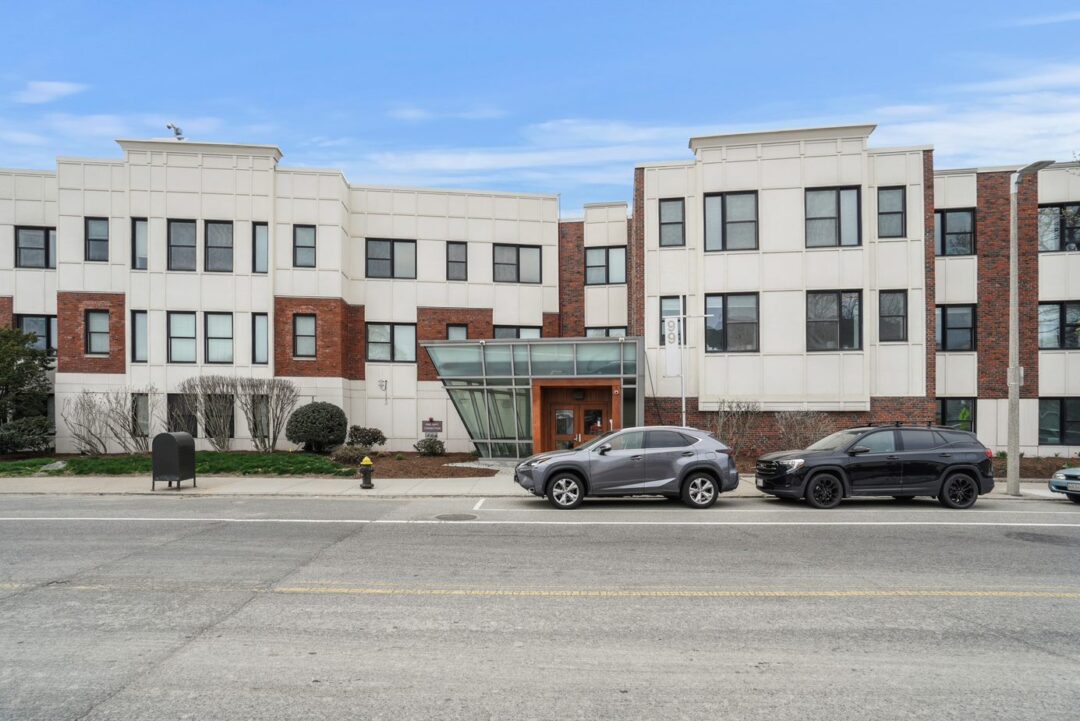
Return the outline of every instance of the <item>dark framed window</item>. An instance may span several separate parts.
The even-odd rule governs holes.
[[[148,266],[148,220],[144,218],[132,218],[131,223],[131,267],[135,270],[146,270]]]
[[[709,353],[730,352],[755,352],[759,350],[759,319],[758,296],[755,292],[747,294],[709,294],[705,296],[705,351]]]
[[[1080,398],[1074,397],[1065,397],[1061,398],[1039,398],[1039,445],[1080,445]]]
[[[658,200],[659,230],[659,246],[664,247],[685,246],[685,198],[668,198]]]
[[[705,194],[704,202],[705,251],[740,250],[758,249],[758,197],[756,191],[743,192]]]
[[[950,305],[936,307],[936,347],[939,352],[959,352],[976,350],[976,307],[972,305]]]
[[[626,337],[628,328],[624,327],[592,327],[586,328],[586,337],[608,337],[617,338]]]
[[[196,221],[190,220],[167,220],[167,268],[171,271],[196,271],[196,244],[197,232]]]
[[[133,310],[131,313],[131,361],[134,363],[144,363],[148,361],[148,313],[144,310]]]
[[[612,246],[610,247],[591,247],[585,249],[585,285],[621,284],[626,282],[626,246]]]
[[[198,424],[194,406],[196,399],[187,397],[183,394],[168,393],[167,398],[167,417],[169,430],[173,432],[187,432],[194,438],[198,438]]]
[[[56,268],[56,228],[19,226],[15,228],[15,266],[22,268]]]
[[[85,326],[86,330],[85,341],[85,353],[92,355],[108,355],[110,347],[109,326],[110,313],[106,310],[86,310],[85,315]]]
[[[1038,308],[1039,328],[1039,349],[1073,349],[1080,348],[1080,300],[1071,302],[1040,302]]]
[[[665,345],[665,339],[664,322],[666,317],[671,316],[681,316],[685,315],[685,296],[666,296],[659,299],[659,318],[660,322],[659,335],[659,341],[660,345]],[[682,324],[679,325],[679,343],[682,344]]]
[[[807,325],[806,334],[808,351],[862,350],[862,336],[861,291],[845,290],[841,291],[807,291]]]
[[[976,398],[937,398],[937,421],[939,425],[952,427],[961,430],[974,432],[976,428],[975,420],[976,404]]]
[[[252,273],[267,273],[269,264],[269,249],[268,224],[264,222],[255,222],[252,227]]]
[[[269,331],[268,314],[264,313],[252,313],[252,364],[267,364],[269,360]]]
[[[907,290],[881,290],[879,294],[879,342],[900,342],[907,341],[908,331],[907,324]]]
[[[195,363],[197,359],[196,334],[196,312],[167,312],[167,363]]]
[[[204,261],[204,269],[208,272],[233,272],[233,223],[228,221],[208,221],[204,225],[205,238]]]
[[[367,323],[366,327],[367,339],[367,361],[372,362],[416,362],[416,324]]]
[[[542,283],[542,254],[540,246],[496,244],[493,247],[493,281],[498,282],[523,283]]]
[[[366,265],[365,276],[370,278],[416,279],[416,240],[393,240],[368,238],[366,242]]]
[[[493,326],[493,337],[496,339],[537,339],[541,337],[542,333],[542,328],[533,326]]]
[[[446,244],[446,279],[454,281],[464,281],[468,280],[468,248],[467,243],[463,242],[448,241]]]
[[[975,213],[975,209],[950,209],[935,211],[935,251],[938,256],[972,255],[976,253]]]
[[[89,262],[107,262],[109,258],[109,220],[105,218],[96,218],[86,217],[84,221],[85,251],[85,260]]]
[[[219,313],[205,312],[204,317],[204,357],[206,363],[221,364],[231,364],[233,360],[233,313]]]
[[[149,395],[145,393],[131,393],[133,427],[138,435],[145,438],[149,436],[150,428]]]
[[[1075,251],[1080,250],[1080,204],[1057,204],[1053,205],[1040,205],[1038,213],[1039,252]]]
[[[35,349],[47,351],[54,355],[57,349],[57,317],[50,315],[17,315],[15,319],[17,328],[24,333],[30,333],[35,335],[36,339],[33,345]]]
[[[465,324],[447,324],[447,340],[468,340],[468,326]]]
[[[805,247],[861,246],[861,232],[860,187],[848,187],[805,189]]]
[[[293,266],[299,268],[316,268],[316,227],[312,225],[293,225]]]
[[[906,186],[901,186],[878,188],[877,194],[878,200],[878,238],[903,238],[906,234]]]
[[[299,358],[315,358],[317,353],[316,336],[317,327],[316,316],[312,314],[293,314],[293,356]]]

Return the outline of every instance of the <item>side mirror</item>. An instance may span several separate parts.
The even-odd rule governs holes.
[[[611,444],[604,444],[598,447],[597,451],[599,455],[606,455],[611,449]]]
[[[869,453],[871,449],[867,447],[863,446],[853,446],[848,450],[848,454],[852,456],[860,455],[864,454]]]

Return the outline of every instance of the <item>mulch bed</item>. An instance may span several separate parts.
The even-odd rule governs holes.
[[[384,452],[371,459],[374,463],[374,478],[463,478],[490,477],[497,473],[497,469],[450,466],[445,464],[476,461],[477,457],[473,454],[461,453],[450,453],[443,456],[422,456],[416,453],[406,453]],[[402,460],[395,460],[398,455],[402,456]]]
[[[1020,477],[1024,479],[1049,479],[1054,472],[1066,467],[1080,466],[1080,459],[1075,457],[1064,456],[1060,457],[1020,457]],[[1007,458],[995,457],[993,463],[995,477],[1000,481],[1004,481],[1006,477]]]

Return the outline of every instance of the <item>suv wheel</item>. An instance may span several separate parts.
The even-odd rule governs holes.
[[[584,496],[584,488],[582,482],[576,476],[568,474],[559,474],[548,484],[547,497],[552,506],[559,509],[573,509],[580,505]]]
[[[704,474],[693,474],[684,482],[681,494],[682,501],[689,507],[697,509],[704,509],[713,505],[717,499],[717,486],[715,481],[711,476]]]
[[[812,507],[822,509],[834,508],[841,502],[843,494],[843,487],[839,478],[830,474],[820,474],[813,477],[807,487],[805,494],[806,500]]]
[[[970,508],[975,502],[978,496],[978,487],[975,481],[971,476],[961,473],[956,473],[947,477],[942,486],[939,496],[939,501],[943,506],[953,509],[963,509]]]

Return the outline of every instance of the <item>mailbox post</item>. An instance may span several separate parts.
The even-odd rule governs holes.
[[[190,434],[182,432],[168,432],[155,435],[152,444],[152,492],[158,482],[166,482],[170,489],[174,484],[178,491],[182,480],[192,480],[193,487],[197,487],[195,468],[194,440]]]

